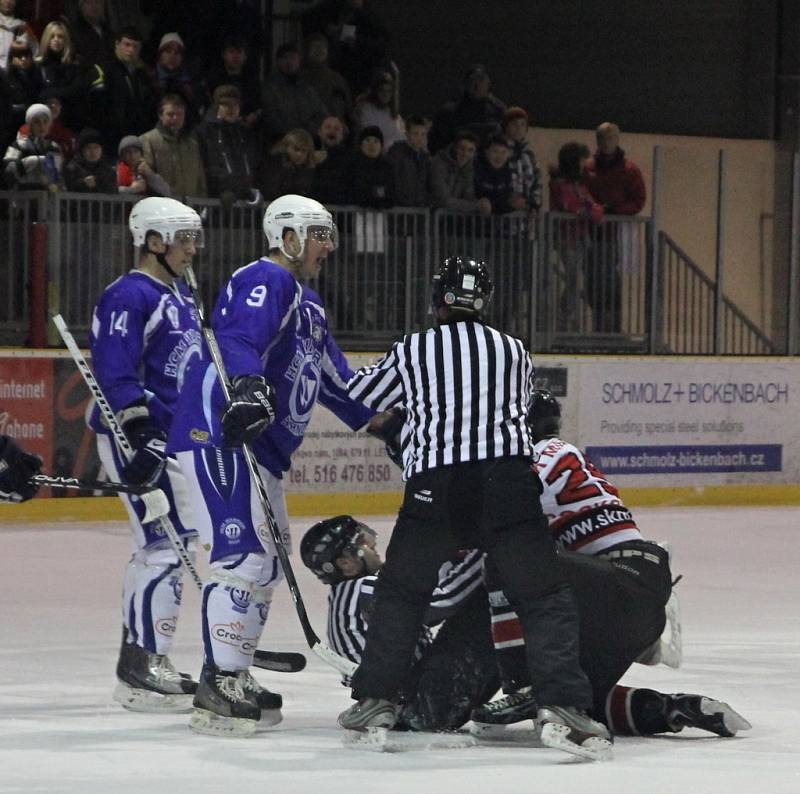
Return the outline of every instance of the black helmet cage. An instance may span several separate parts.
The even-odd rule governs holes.
[[[362,535],[376,536],[375,530],[347,515],[342,515],[318,522],[307,531],[301,543],[301,556],[304,563],[323,583],[331,585],[344,581],[345,577],[336,565],[336,560],[348,552],[363,557],[363,547],[358,543]]]
[[[491,297],[493,286],[488,269],[484,262],[458,256],[446,258],[437,273],[433,276],[431,301],[434,310],[444,306],[457,313],[465,313],[481,316],[488,306]]]

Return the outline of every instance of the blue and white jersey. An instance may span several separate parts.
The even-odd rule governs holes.
[[[329,644],[337,653],[360,665],[366,641],[366,635],[377,575],[369,575],[343,581],[331,586],[328,598],[328,611],[327,634]],[[415,658],[419,659],[432,640],[431,631],[426,627],[437,625],[455,613],[461,605],[483,582],[483,552],[473,549],[461,555],[459,559],[445,562],[440,568],[437,586],[432,595],[430,604],[425,616],[425,623],[417,643]],[[343,683],[349,687],[350,681],[348,676],[343,676]]]
[[[258,461],[277,478],[289,469],[292,454],[301,443],[318,400],[353,430],[362,427],[374,412],[348,396],[346,386],[353,373],[329,332],[326,313],[320,297],[312,289],[302,285],[285,269],[265,257],[236,271],[219,298],[211,321],[230,379],[246,375],[262,375],[275,391],[276,419],[252,445]],[[206,445],[222,446],[220,417],[224,409],[224,402],[213,364],[191,367],[186,386],[187,398],[183,400],[170,437],[169,450],[175,452]]]
[[[132,270],[109,285],[102,295],[93,313],[90,341],[93,369],[105,396],[115,413],[136,402],[146,398],[151,414],[165,432],[169,430],[179,393],[184,384],[189,362],[202,356],[202,338],[198,314],[188,287],[180,281],[171,286],[142,271]],[[95,405],[90,416],[90,426],[97,431],[107,432],[100,422],[99,411]]]

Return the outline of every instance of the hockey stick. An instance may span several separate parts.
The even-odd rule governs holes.
[[[266,489],[259,471],[255,457],[249,446],[245,444],[242,449],[250,477],[256,488],[259,500],[267,520],[268,533],[262,526],[256,527],[256,533],[265,551],[272,553],[270,546],[271,541],[280,560],[302,629],[309,647],[318,657],[338,671],[346,675],[351,675],[356,671],[357,665],[339,654],[320,640],[310,623],[304,603],[286,550],[278,528]],[[200,318],[203,335],[218,374],[225,402],[229,404],[231,400],[230,384],[219,347],[214,333],[204,309],[196,278],[191,266],[187,266],[184,272],[184,278],[190,289]]]
[[[39,473],[31,476],[29,482],[38,486],[47,486],[62,489],[72,489],[88,491],[100,491],[111,494],[118,494],[122,493],[140,496],[155,490],[151,487],[130,485],[123,483],[107,481],[95,481],[83,480],[76,478]]]
[[[101,412],[114,437],[118,450],[125,460],[129,460],[135,453],[92,371],[77,345],[63,318],[60,314],[53,315],[53,321]],[[157,518],[158,524],[198,588],[202,590],[202,582],[190,556],[168,516],[163,514]]]
[[[125,434],[92,371],[77,345],[62,316],[58,314],[53,317],[53,321],[112,432],[122,455],[128,459],[133,452]],[[163,492],[158,489],[146,489],[147,493],[138,496],[146,503],[152,494],[160,494],[166,506],[163,515],[157,519],[162,529],[168,537],[173,548],[190,574],[198,589],[202,591],[203,584],[185,547],[166,513],[170,507]],[[306,660],[302,654],[264,651],[256,650],[253,665],[261,668],[281,672],[296,672],[305,668]]]

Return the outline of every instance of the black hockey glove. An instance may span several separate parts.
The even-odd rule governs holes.
[[[384,441],[387,455],[393,463],[403,470],[402,450],[400,434],[406,418],[406,412],[404,408],[392,408],[389,416],[382,422],[373,426],[369,423],[366,429],[368,433]]]
[[[39,472],[43,463],[39,457],[25,452],[8,436],[0,435],[0,502],[22,502],[30,499],[37,493],[38,485],[29,482],[30,477]]]
[[[240,376],[232,382],[231,402],[222,415],[221,419],[224,437],[224,446],[229,447],[239,447],[250,442],[260,435],[275,418],[276,412],[274,391],[262,376]]]
[[[123,482],[132,485],[153,485],[159,478],[166,464],[166,435],[153,420],[145,406],[132,406],[120,412],[119,420],[125,434],[134,450],[134,454],[120,472]]]

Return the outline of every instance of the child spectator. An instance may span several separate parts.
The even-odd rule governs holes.
[[[395,188],[395,198],[397,206],[418,207],[428,207],[431,202],[430,188],[431,158],[427,150],[428,125],[422,116],[409,116],[406,120],[406,140],[397,142],[388,150],[387,155],[393,169]]]
[[[571,213],[588,220],[598,225],[604,219],[604,208],[592,198],[586,183],[586,165],[590,157],[589,149],[585,145],[575,142],[569,142],[561,147],[558,154],[558,167],[550,169],[551,180],[549,184],[550,210]]]
[[[235,85],[220,85],[215,90],[213,96],[214,119],[203,122],[197,129],[197,135],[205,168],[209,196],[223,199],[223,203],[232,203],[235,199],[252,201],[258,198],[254,189],[258,158],[254,134],[240,119],[241,93]]]
[[[28,108],[25,117],[28,130],[24,134],[21,129],[15,140],[7,149],[3,163],[7,187],[23,190],[28,189],[45,189],[53,191],[58,190],[62,185],[62,168],[63,158],[60,148],[49,136],[52,115],[46,105],[35,103]]]
[[[477,136],[469,130],[459,130],[453,143],[440,151],[431,160],[431,184],[434,206],[449,210],[468,213],[477,212],[485,216],[491,215],[492,205],[488,198],[477,199],[475,193],[475,176],[474,163],[478,140]]]
[[[290,131],[274,146],[269,156],[264,162],[260,181],[263,198],[266,202],[285,194],[294,194],[311,197],[315,164],[315,152],[313,139],[307,131],[298,128]]]
[[[507,109],[503,117],[503,132],[510,147],[509,164],[511,170],[513,190],[514,195],[522,196],[526,201],[526,209],[536,211],[541,208],[542,196],[542,184],[541,171],[537,163],[535,155],[528,142],[529,118],[528,114],[522,107],[512,107]]]
[[[49,137],[57,143],[61,149],[65,162],[69,161],[75,155],[76,139],[76,134],[72,129],[64,125],[61,118],[62,110],[62,106],[61,101],[57,95],[51,95],[50,91],[46,90],[42,95],[43,102],[51,110],[51,124]]]
[[[117,193],[116,175],[113,167],[103,156],[103,139],[100,132],[91,128],[84,128],[79,135],[76,155],[64,168],[64,178],[67,190],[75,192],[88,193]]]
[[[47,23],[42,35],[38,55],[35,60],[37,70],[41,78],[42,86],[48,97],[57,97],[60,102],[61,122],[69,127],[77,127],[80,122],[80,111],[85,98],[87,87],[74,58],[71,36],[65,24],[59,21]]]
[[[359,137],[359,148],[354,158],[351,175],[352,183],[351,195],[354,203],[360,206],[378,209],[391,207],[395,204],[394,179],[391,165],[383,153],[383,134],[378,126],[368,126],[361,130]]]
[[[252,129],[261,115],[261,87],[256,68],[249,68],[245,39],[239,35],[229,35],[223,42],[220,62],[212,67],[206,78],[207,91],[211,94],[221,85],[234,85],[239,89],[241,96],[241,117],[244,124]]]
[[[326,205],[345,205],[350,203],[350,170],[352,159],[352,153],[346,143],[347,129],[342,120],[335,116],[327,116],[319,127],[318,136],[321,147],[317,152],[318,163],[314,171],[312,197]]]
[[[502,214],[527,209],[527,203],[523,196],[513,194],[512,174],[509,162],[510,149],[508,143],[503,135],[497,134],[489,138],[475,166],[475,192],[477,199],[486,198],[490,201],[493,214]]]
[[[144,159],[144,145],[138,136],[129,135],[122,139],[118,147],[117,180],[118,192],[162,196],[171,196],[171,191],[165,180],[153,171]]]
[[[405,139],[405,126],[403,120],[398,111],[398,100],[394,78],[390,72],[380,69],[374,76],[368,92],[360,98],[356,105],[354,116],[356,130],[361,130],[368,127],[377,126],[381,130],[386,151],[397,142]]]

